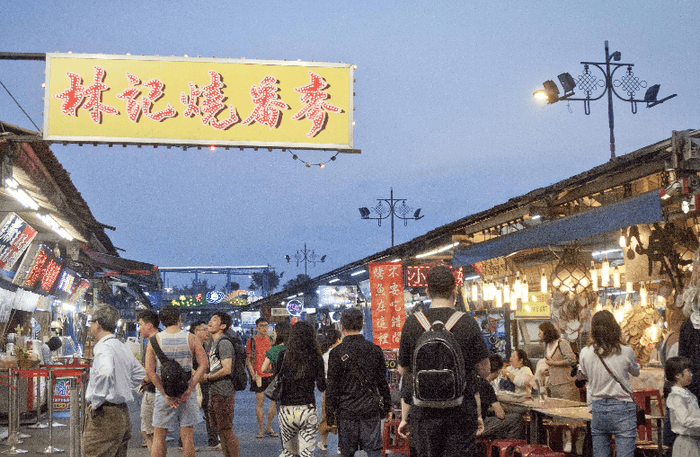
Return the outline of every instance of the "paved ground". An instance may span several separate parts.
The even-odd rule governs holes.
[[[247,391],[237,392],[236,399],[234,426],[234,430],[240,441],[240,456],[271,457],[278,457],[282,451],[280,439],[268,437],[261,439],[254,438],[258,429],[255,417],[255,398],[253,393]],[[15,447],[29,452],[23,455],[46,455],[41,452],[49,445],[49,429],[33,429],[23,424],[20,428],[21,433],[31,435]],[[139,403],[135,402],[129,405],[133,428],[128,455],[135,457],[148,457],[148,452],[145,447],[141,447],[142,439],[140,431]],[[208,451],[205,426],[203,422],[194,427],[195,446],[198,450],[196,455],[204,457],[222,455],[222,451]],[[53,446],[65,450],[61,455],[70,455],[70,439],[68,426],[53,427]],[[328,441],[328,451],[324,452],[316,449],[316,455],[333,457],[337,456],[337,435],[330,435]],[[177,448],[177,431],[174,439],[168,442],[168,456],[177,456],[182,454]],[[57,413],[54,422],[68,425],[69,419],[66,413]],[[0,454],[9,449],[4,440],[0,444]],[[7,437],[7,427],[0,427],[0,436]],[[274,419],[273,429],[279,433],[278,421]],[[321,405],[320,396],[317,396],[317,406]],[[48,422],[46,417],[42,417],[44,423]]]

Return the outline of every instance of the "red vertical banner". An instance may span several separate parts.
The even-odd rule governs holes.
[[[369,273],[371,293],[372,327],[374,343],[386,350],[398,349],[402,330],[405,320],[404,294],[403,283],[403,269],[401,263],[369,263]]]

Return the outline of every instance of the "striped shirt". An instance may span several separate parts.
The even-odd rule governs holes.
[[[159,332],[157,338],[158,338],[160,347],[167,357],[174,360],[180,364],[185,371],[192,371],[193,366],[192,361],[193,355],[190,349],[187,336],[191,334],[187,331],[183,330],[173,334],[165,332]],[[161,363],[157,358],[157,366],[156,370],[159,376],[161,375]]]

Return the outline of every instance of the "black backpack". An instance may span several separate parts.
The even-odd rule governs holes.
[[[150,337],[151,345],[155,352],[161,364],[161,372],[160,376],[165,394],[170,397],[177,398],[181,396],[187,389],[191,376],[191,371],[185,371],[179,363],[172,359],[168,358],[162,350],[157,340],[156,335]]]
[[[463,355],[459,343],[451,330],[458,321],[465,313],[456,311],[444,325],[439,319],[431,324],[423,313],[419,311],[415,314],[419,323],[425,330],[418,339],[413,354],[412,362],[413,372],[413,404],[420,407],[441,408],[448,408],[462,405],[467,385],[466,374]]]
[[[246,372],[246,352],[238,335],[230,329],[227,329],[221,338],[228,340],[233,345],[234,355],[232,362],[232,366],[231,373],[224,377],[232,380],[236,391],[241,391],[246,389],[247,385],[248,376]],[[216,358],[220,360],[219,351],[219,341],[214,349]]]

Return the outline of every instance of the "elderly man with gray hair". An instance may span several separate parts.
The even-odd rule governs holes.
[[[89,332],[95,342],[93,353],[93,361],[89,375],[89,381],[85,396],[88,406],[87,416],[82,438],[82,455],[90,457],[111,456],[126,457],[132,426],[126,402],[134,400],[134,390],[146,376],[145,370],[127,347],[115,337],[114,332],[120,317],[118,312],[114,307],[107,305],[100,305],[93,308]]]

